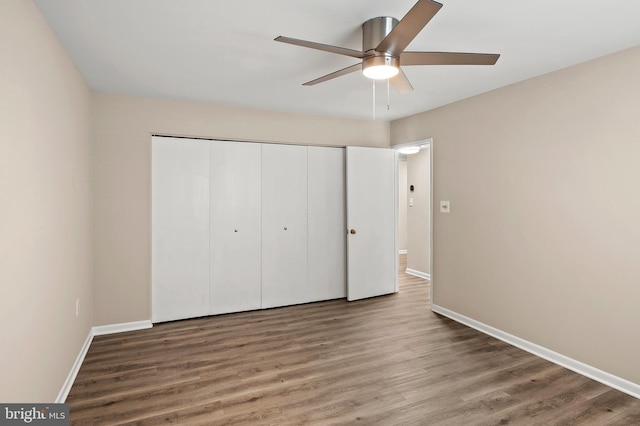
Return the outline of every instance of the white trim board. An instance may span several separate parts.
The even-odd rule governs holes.
[[[93,327],[93,332],[94,336],[101,335],[118,333],[123,332],[133,331],[151,328],[153,327],[151,320],[143,320],[145,321],[140,321],[108,325],[98,326]]]
[[[422,278],[430,281],[431,279],[431,275],[427,273],[409,268],[406,268],[405,272],[408,274]]]
[[[437,305],[432,304],[430,309],[434,312],[445,316],[453,320],[526,351],[532,354],[568,369],[639,399],[640,399],[640,385],[614,375],[541,346],[505,332],[460,314]]]
[[[87,337],[63,385],[56,398],[55,403],[64,403],[70,391],[93,340],[94,336],[101,335],[152,328],[153,325],[150,319],[144,321],[140,321],[125,323],[100,326],[95,326],[90,329]]]
[[[64,403],[69,393],[86,355],[88,351],[94,336],[92,327],[89,332],[87,337],[66,379],[63,385],[56,398],[55,403]]]

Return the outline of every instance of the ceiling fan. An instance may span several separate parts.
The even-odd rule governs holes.
[[[307,82],[302,85],[311,86],[357,71],[362,71],[365,77],[373,79],[389,79],[389,83],[402,94],[414,89],[399,66],[430,65],[494,65],[499,58],[500,54],[444,52],[409,52],[403,51],[440,9],[443,5],[432,0],[419,0],[400,21],[391,17],[378,17],[367,20],[362,26],[362,51],[282,36],[275,37],[275,41],[306,47],[361,59],[359,63]]]

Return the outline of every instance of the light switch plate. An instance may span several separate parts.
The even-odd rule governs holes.
[[[450,211],[450,202],[448,201],[440,201],[440,212],[445,213],[449,213]]]

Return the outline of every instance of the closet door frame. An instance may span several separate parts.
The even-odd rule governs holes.
[[[358,202],[348,194],[350,180],[349,171],[344,169],[340,172],[343,177],[345,224],[342,230],[345,252],[342,258],[345,281],[343,293],[335,289],[320,289],[315,271],[322,267],[315,264],[328,260],[319,258],[317,253],[323,254],[312,246],[316,227],[308,206],[317,205],[316,195],[309,193],[309,151],[341,149],[347,168],[349,151],[376,149],[357,147],[321,147],[234,141],[224,141],[152,136],[152,321],[157,322],[205,315],[290,305],[347,296],[355,279],[353,262],[360,255],[353,251],[356,245],[347,243],[356,236],[349,233],[348,211],[350,203]],[[260,306],[254,301],[245,306],[215,306],[214,289],[216,284],[214,267],[210,267],[212,254],[209,241],[204,249],[203,241],[216,232],[211,229],[217,225],[209,208],[215,197],[209,185],[211,178],[209,144],[223,143],[231,144],[260,144],[260,238]],[[196,197],[202,211],[192,210],[176,221],[190,226],[186,234],[175,238],[183,242],[173,245],[174,252],[168,258],[196,258],[197,267],[178,267],[172,282],[185,281],[186,285],[181,282],[169,294],[160,284],[167,276],[167,259],[162,250],[168,246],[162,242],[162,215],[172,215],[170,205],[165,212],[158,198],[163,179],[157,168],[161,155],[157,141],[162,139],[169,140],[180,146],[206,146],[207,155],[192,155],[196,166],[186,168],[201,175],[205,169],[208,180],[192,176],[193,186],[191,197]],[[188,309],[180,306],[171,313],[163,313],[163,302],[179,300],[186,294],[195,295],[196,302]],[[397,269],[396,242],[393,246],[395,265],[391,292],[386,285],[383,291],[353,293],[349,300],[397,291]],[[297,171],[297,177],[280,177],[269,184],[269,173],[286,173],[287,164]],[[190,253],[179,253],[181,244],[195,244],[200,248]],[[265,172],[265,158],[274,159],[281,156],[283,163],[269,165],[271,171]],[[279,260],[269,258],[275,253],[284,253]],[[290,271],[290,278],[283,277],[281,271]],[[189,193],[186,189],[178,190],[173,189],[174,193]],[[393,238],[397,239],[397,229],[393,226]],[[373,247],[363,247],[358,251],[365,252]],[[285,152],[299,152],[290,157]],[[171,162],[181,156],[171,155]],[[202,253],[206,253],[206,262],[202,260]],[[340,269],[338,260],[333,267]],[[206,303],[201,302],[206,293]],[[206,281],[207,285],[203,287],[201,281]],[[207,194],[198,198],[198,193]],[[265,188],[265,176],[268,184]],[[311,284],[312,288],[304,288]]]

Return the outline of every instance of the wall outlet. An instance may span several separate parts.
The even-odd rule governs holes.
[[[79,307],[80,299],[79,297],[76,301],[76,317],[80,316],[79,315]]]
[[[445,213],[449,213],[450,211],[450,202],[448,201],[440,201],[440,212]]]

